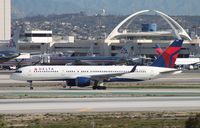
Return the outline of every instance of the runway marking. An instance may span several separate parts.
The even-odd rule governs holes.
[[[91,112],[93,110],[90,108],[82,108],[77,111],[79,112]]]

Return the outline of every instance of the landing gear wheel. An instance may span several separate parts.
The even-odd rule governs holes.
[[[93,90],[106,90],[108,88],[105,86],[93,86]]]
[[[34,90],[34,88],[32,87],[30,87],[30,90]]]
[[[94,91],[95,90],[97,89],[97,86],[94,86],[92,87]]]
[[[33,90],[34,89],[32,85],[32,81],[27,81],[29,84],[30,90]]]
[[[93,90],[106,90],[108,88],[106,87],[105,87],[103,82],[95,81],[94,82]],[[99,83],[100,83],[100,84],[99,85]]]
[[[106,90],[108,88],[105,86],[97,86],[97,89],[100,90]]]
[[[108,87],[104,86],[103,85],[102,90],[106,90],[107,88]]]

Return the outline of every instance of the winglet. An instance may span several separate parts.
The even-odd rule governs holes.
[[[132,69],[130,72],[135,72],[135,71],[137,67],[137,63]]]

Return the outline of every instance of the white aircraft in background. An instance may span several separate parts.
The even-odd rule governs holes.
[[[136,81],[150,80],[154,78],[166,76],[164,75],[169,74],[174,74],[179,73],[182,71],[175,69],[174,68],[174,64],[181,48],[183,41],[184,40],[175,40],[165,51],[162,55],[155,60],[151,66],[29,66],[18,69],[16,72],[11,75],[11,79],[17,80],[26,81],[30,83],[30,89],[33,89],[32,82],[33,81],[66,81],[68,87],[69,86],[73,86],[84,87],[89,86],[93,84],[93,89],[105,89],[107,88],[103,86],[103,82],[117,82],[121,81],[125,82]]]
[[[200,64],[200,58],[196,58],[192,57],[190,58],[177,58],[175,63],[176,67],[187,69],[192,70],[194,70],[197,65]],[[156,44],[156,51],[157,55],[161,55],[163,52],[162,47],[161,49],[160,45]]]

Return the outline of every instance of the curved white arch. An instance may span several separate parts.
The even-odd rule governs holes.
[[[173,30],[172,33],[175,37],[175,38],[180,39],[182,39],[175,27],[165,16],[161,15],[160,15],[170,26],[172,29]]]
[[[171,17],[159,11],[156,10],[154,10],[154,12],[158,13],[158,14],[160,14],[161,17],[166,17],[164,18],[168,22],[167,20],[171,21],[173,23],[181,30],[181,32],[183,35],[186,36],[189,40],[192,40],[191,37],[187,34],[187,32],[183,29],[184,28],[173,19]],[[172,29],[173,29],[174,26],[172,24],[169,23],[169,25],[171,26],[171,25],[173,26]],[[165,18],[167,18],[167,20]]]
[[[172,28],[173,32],[177,38],[180,38],[180,35],[178,34],[181,34],[188,38],[190,40],[191,40],[190,36],[187,33],[177,22],[167,15],[159,11],[155,10],[144,10],[137,12],[131,15],[125,19],[120,23],[116,26],[106,39],[105,42],[108,42],[118,35],[122,34],[119,31],[120,27],[128,21],[134,17],[138,15],[152,11],[156,13],[162,17],[170,26]],[[178,32],[177,31],[175,27],[176,26],[179,30],[180,28],[180,33]]]
[[[106,40],[110,40],[115,37],[115,36],[119,34],[118,29],[119,31],[119,28],[129,20],[134,17],[140,14],[141,14],[151,11],[149,10],[143,10],[138,12],[137,12],[131,15],[125,19],[115,27],[108,37],[107,36]]]

